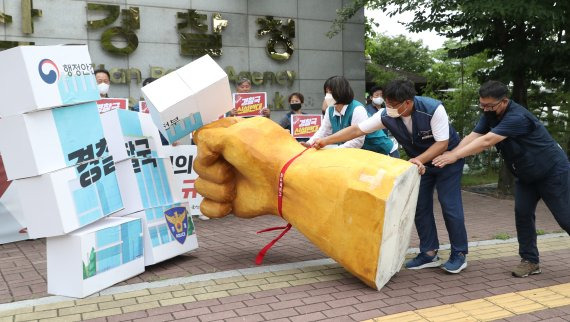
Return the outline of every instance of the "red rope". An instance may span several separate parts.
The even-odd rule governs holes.
[[[281,238],[291,229],[292,226],[289,222],[286,226],[274,227],[269,228],[258,231],[257,234],[269,231],[278,230],[283,230],[279,236],[274,239],[263,248],[258,254],[255,261],[256,265],[262,264],[263,259],[267,251]],[[285,173],[290,165],[300,156],[310,148],[307,148],[301,152],[287,162],[282,168],[280,172],[279,178],[278,191],[278,212],[283,219],[282,208],[284,181],[284,177]]]

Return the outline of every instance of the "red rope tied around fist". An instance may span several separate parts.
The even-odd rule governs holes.
[[[258,231],[257,234],[261,233],[276,230],[283,230],[280,235],[274,239],[263,248],[258,254],[255,261],[256,265],[262,264],[263,259],[267,251],[280,239],[291,229],[292,225],[289,223],[285,226],[273,227]],[[278,211],[279,215],[283,218],[282,209],[283,199],[284,177],[285,173],[290,165],[300,156],[310,148],[307,148],[301,152],[288,161],[282,168],[280,172],[279,178],[278,189]]]

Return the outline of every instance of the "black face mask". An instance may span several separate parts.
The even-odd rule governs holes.
[[[291,110],[296,111],[300,110],[301,109],[301,105],[303,104],[300,103],[291,103],[290,106]]]
[[[489,119],[495,119],[497,115],[495,111],[484,111],[483,113],[486,118]]]

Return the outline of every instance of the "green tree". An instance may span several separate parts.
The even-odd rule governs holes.
[[[428,48],[420,41],[414,41],[409,39],[402,35],[391,37],[383,35],[377,35],[375,38],[367,39],[366,46],[366,54],[370,55],[372,62],[380,66],[384,66],[391,69],[407,71],[420,74],[428,70],[433,62]]]
[[[409,30],[415,32],[432,30],[451,39],[460,39],[460,47],[449,50],[449,56],[463,58],[486,52],[500,63],[481,79],[497,79],[507,83],[512,83],[512,98],[527,107],[528,92],[532,80],[541,80],[561,83],[560,89],[567,91],[570,87],[570,45],[568,41],[570,29],[570,1],[548,0],[505,0],[501,1],[489,0],[355,0],[350,5],[338,10],[338,18],[333,24],[330,33],[333,34],[342,28],[346,19],[365,6],[371,9],[382,9],[390,15],[407,11],[414,14],[414,20],[406,25]],[[506,193],[512,192],[512,178],[507,171],[502,171],[499,180],[499,189]]]
[[[420,41],[413,41],[402,35],[394,37],[376,34],[372,37],[367,37],[366,41],[365,52],[371,58],[371,63],[366,65],[366,70],[367,74],[371,75],[374,82],[378,84],[385,84],[391,80],[399,77],[402,72],[421,74],[425,73],[431,66],[433,62],[429,49]]]

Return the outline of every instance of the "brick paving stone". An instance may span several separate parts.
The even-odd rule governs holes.
[[[205,315],[201,315],[198,317],[200,321],[205,321],[203,322],[212,321],[226,319],[234,317],[238,316],[237,315],[235,311],[229,310],[230,311],[225,311],[207,314]]]
[[[246,307],[246,305],[242,302],[233,302],[231,303],[227,303],[219,305],[214,306],[210,306],[209,309],[213,312],[219,312],[224,311],[237,309]]]
[[[265,319],[270,320],[275,320],[280,318],[284,318],[298,315],[298,313],[292,308],[286,308],[288,309],[275,310],[268,312],[261,313],[261,314]]]
[[[326,318],[326,317],[323,313],[319,312],[314,312],[314,313],[299,315],[301,316],[294,316],[289,318],[291,321],[296,322],[301,322],[318,321]]]
[[[243,315],[251,315],[257,313],[267,312],[272,310],[272,309],[269,305],[263,304],[262,305],[252,306],[235,310],[240,316]]]
[[[125,313],[124,313],[120,315],[111,316],[107,317],[107,321],[110,322],[119,322],[131,320],[139,318],[143,318],[148,316],[148,314],[144,311],[135,311],[137,312]]]
[[[207,307],[202,307],[198,308],[192,309],[187,309],[182,311],[174,312],[171,314],[177,319],[190,317],[202,315],[211,313],[211,310]]]
[[[410,311],[414,310],[414,307],[409,304],[405,303],[402,304],[394,305],[382,308],[380,310],[387,315],[395,314],[398,313],[403,312]]]
[[[159,315],[167,313],[172,313],[174,312],[186,310],[186,308],[181,304],[175,304],[177,305],[173,305],[156,308],[151,309],[147,310],[148,315],[150,316]]]
[[[160,322],[169,321],[173,319],[173,316],[169,313],[165,313],[165,314],[150,316],[150,317],[135,319],[133,319],[133,322]]]
[[[306,304],[310,304],[334,300],[336,299],[329,294],[324,294],[322,295],[316,296],[312,296],[308,298],[300,299]]]
[[[362,321],[382,316],[384,314],[378,309],[374,309],[372,310],[366,311],[353,314],[350,315],[351,318],[357,321]]]
[[[338,307],[331,309],[322,311],[326,316],[330,318],[333,317],[346,316],[354,313],[358,313],[358,312],[355,308],[350,306],[345,306],[347,307]]]
[[[264,297],[255,299],[253,300],[248,300],[242,302],[248,306],[255,306],[264,304],[275,303],[279,301],[279,299],[275,296],[267,296],[269,297]]]
[[[233,318],[225,319],[226,322],[253,322],[264,321],[265,319],[259,314],[255,314],[251,315],[241,316]]]

